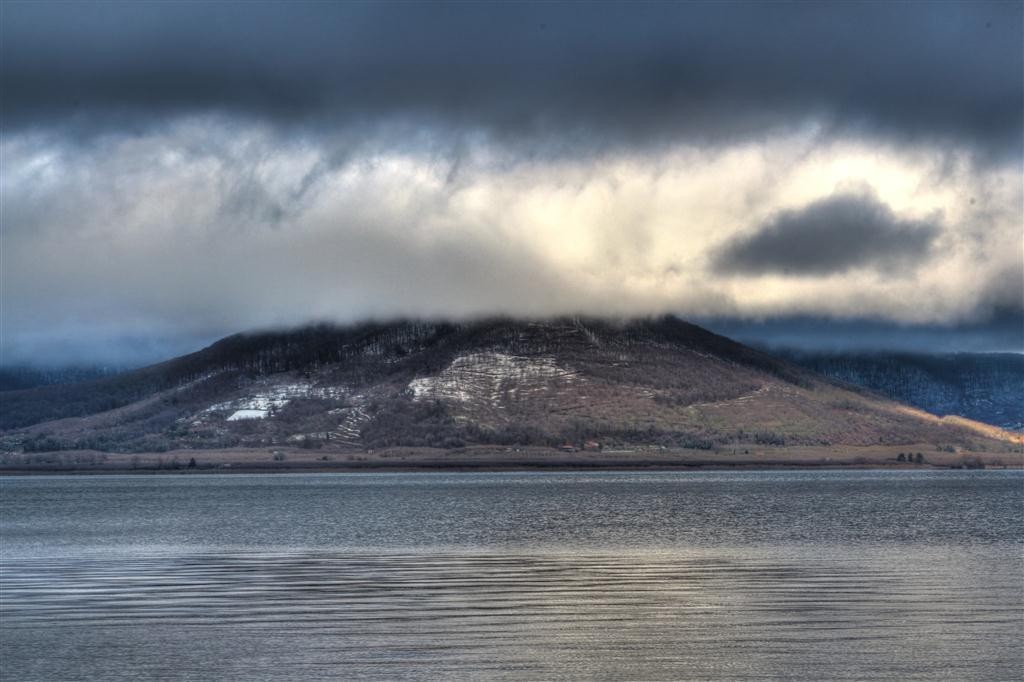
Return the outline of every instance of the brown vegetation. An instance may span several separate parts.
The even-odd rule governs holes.
[[[882,448],[919,443],[931,451],[941,444],[961,451],[1010,453],[1020,449],[1020,436],[963,419],[943,419],[837,383],[679,320],[665,318],[619,324],[571,319],[535,323],[498,320],[460,325],[412,323],[345,328],[317,327],[291,332],[230,337],[203,351],[136,372],[69,387],[57,386],[3,393],[3,414],[9,427],[0,435],[0,449],[11,456],[85,450],[112,453],[157,453],[180,450],[292,448],[308,452],[366,452],[405,447],[460,451],[469,446],[587,449],[587,441],[600,442],[603,450],[647,448],[715,453],[768,448]],[[231,418],[238,411],[258,413],[259,419]]]

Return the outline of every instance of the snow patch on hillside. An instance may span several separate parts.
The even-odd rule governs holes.
[[[186,382],[180,384],[173,389],[178,392],[182,392],[192,388],[200,384],[225,372],[227,370],[215,370],[201,375]]]
[[[332,440],[342,445],[355,446],[362,446],[361,426],[371,418],[362,405],[357,404],[351,407],[341,408],[330,411],[330,414],[342,417],[336,429],[330,433]]]
[[[461,402],[481,400],[496,406],[503,396],[524,397],[531,393],[547,390],[553,382],[573,382],[576,378],[576,372],[560,365],[551,357],[529,357],[510,355],[502,353],[478,353],[458,357],[436,376],[416,378],[407,385],[415,400],[434,399],[444,399]]]
[[[251,419],[262,419],[266,417],[268,413],[268,410],[256,409],[243,409],[235,411],[231,416],[227,417],[227,421],[235,421]]]
[[[335,386],[319,387],[303,382],[261,387],[253,393],[228,401],[212,405],[204,410],[205,413],[233,411],[232,415],[228,417],[229,421],[253,418],[264,418],[272,411],[282,408],[294,399],[304,398],[337,399],[345,397],[348,393],[344,387]],[[257,412],[264,413],[257,416]]]

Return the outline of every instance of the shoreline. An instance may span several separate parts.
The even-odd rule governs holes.
[[[591,452],[566,452],[550,448],[498,448],[481,446],[449,451],[425,448],[396,448],[380,451],[332,451],[271,448],[207,450],[181,450],[162,453],[105,453],[94,451],[66,451],[9,455],[0,463],[0,476],[65,475],[147,475],[340,473],[595,471],[706,471],[824,469],[927,470],[954,469],[1024,469],[1024,452],[953,452],[922,446],[748,448],[726,451],[638,449],[633,451]],[[900,455],[906,457],[920,453],[922,462],[903,461]]]
[[[463,464],[445,465],[340,467],[240,467],[228,469],[213,468],[176,470],[99,468],[81,469],[49,468],[0,470],[0,477],[10,477],[62,475],[87,476],[112,475],[148,476],[233,475],[274,475],[340,473],[458,473],[617,472],[729,471],[829,470],[922,471],[965,470],[961,467],[927,466],[905,467],[865,464],[840,464],[818,465],[779,462],[729,465],[718,463],[669,465],[664,464],[624,463],[620,465],[529,465],[516,464],[503,465],[467,465]],[[1018,466],[988,466],[969,469],[982,471],[1024,470]]]
[[[250,475],[282,476],[307,474],[442,473],[565,473],[578,472],[596,473],[635,472],[770,471],[965,471],[1024,471],[1024,467],[1017,466],[955,467],[928,466],[920,467],[900,467],[866,464],[849,464],[813,465],[789,463],[780,464],[724,465],[720,464],[696,465],[654,465],[632,464],[620,466],[520,466],[516,465],[504,466],[483,465],[479,466],[425,466],[306,468],[254,468],[184,470],[156,469],[22,469],[0,470],[0,478],[19,478],[31,476],[217,476]]]

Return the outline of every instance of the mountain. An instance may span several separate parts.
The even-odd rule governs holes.
[[[1011,353],[966,353],[948,354],[817,352],[774,350],[776,355],[833,379],[870,389],[893,399],[910,404],[935,414],[953,414],[1012,430],[1024,431],[1024,355]]]
[[[1007,432],[963,419],[937,417],[864,390],[859,390],[673,317],[619,323],[575,318],[543,321],[490,320],[467,323],[402,322],[341,327],[322,325],[287,331],[233,335],[198,352],[149,367],[91,381],[0,393],[0,449],[5,451],[94,450],[109,452],[158,452],[170,449],[289,446],[354,452],[397,447],[459,448],[476,444],[586,448],[664,447],[704,450],[751,447],[862,446],[928,443],[951,450],[1001,448],[1013,440]]]

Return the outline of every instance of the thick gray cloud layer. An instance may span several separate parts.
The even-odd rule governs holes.
[[[971,145],[985,157],[1016,161],[1022,138],[1022,4],[1017,2],[799,3],[535,3],[119,2],[101,3],[4,3],[2,47],[5,127],[66,125],[79,133],[101,127],[142,127],[170,115],[211,111],[332,129],[390,118],[423,121],[450,132],[478,129],[501,138],[509,135],[546,152],[686,138],[708,142],[763,136],[766,131],[815,124],[830,130],[881,135],[912,142],[954,141]]]
[[[1021,227],[1024,90],[1024,5],[1018,2],[864,3],[687,3],[28,2],[0,1],[0,308],[0,360],[142,362],[245,328],[373,317],[656,313],[765,319],[872,319],[904,324],[997,326],[1021,319],[1024,254]]]
[[[840,194],[813,203],[799,209],[782,211],[752,234],[737,237],[717,257],[717,268],[723,272],[757,274],[770,273],[797,274],[816,274],[840,273],[853,268],[876,268],[898,275],[900,268],[914,267],[924,260],[940,231],[939,227],[929,222],[901,220],[884,204],[870,194]]]

